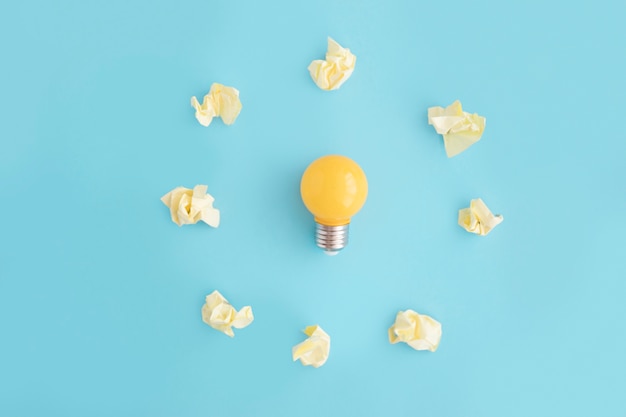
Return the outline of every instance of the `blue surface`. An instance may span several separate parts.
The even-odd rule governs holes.
[[[626,138],[624,132],[626,2],[601,0],[584,5],[563,0],[502,3],[487,0],[413,1],[114,1],[31,0],[4,4],[1,16],[0,121],[0,416],[40,416],[392,416],[626,416],[626,263]],[[352,225],[350,246],[336,258],[325,257],[313,244],[313,221],[299,199],[299,178],[310,161],[329,153],[346,154],[360,163],[368,176],[371,195]],[[455,101],[488,118],[484,139],[456,158],[446,159],[441,139],[426,122],[426,108]],[[174,187],[207,184],[223,217],[218,230],[202,224],[177,228],[159,198]],[[443,324],[444,335],[437,353],[412,351],[407,345],[389,345],[386,332],[398,310],[408,308],[431,315]],[[338,92],[323,92],[308,78],[308,62],[323,57],[329,34],[359,57],[354,75]],[[216,121],[207,129],[196,123],[188,98],[205,94],[213,81],[239,88],[244,109],[233,127]],[[252,305],[257,320],[231,339],[203,324],[199,313],[205,295],[217,288],[237,307]],[[327,365],[315,370],[291,362],[291,347],[303,339],[302,328],[319,323],[333,338]],[[486,238],[470,235],[457,226],[457,210],[478,196],[506,220]]]

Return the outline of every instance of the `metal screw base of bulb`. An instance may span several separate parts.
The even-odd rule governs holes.
[[[349,224],[338,226],[326,226],[316,222],[316,242],[317,246],[325,250],[327,254],[332,255],[336,254],[347,245],[348,241]]]

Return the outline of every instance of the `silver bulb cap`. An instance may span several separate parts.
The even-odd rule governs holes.
[[[327,226],[316,222],[316,242],[317,246],[324,250],[329,255],[335,255],[346,246],[348,242],[349,224],[337,226]]]

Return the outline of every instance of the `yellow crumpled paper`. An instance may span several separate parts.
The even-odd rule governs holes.
[[[238,311],[216,290],[206,297],[206,301],[202,308],[202,320],[211,327],[222,332],[231,337],[234,337],[233,327],[239,329],[247,327],[254,319],[251,307],[247,305]]]
[[[303,331],[308,337],[306,340],[292,348],[292,353],[293,361],[300,360],[303,365],[307,366],[309,365],[317,368],[323,365],[328,359],[330,348],[330,336],[318,325],[309,326]]]
[[[482,199],[478,198],[479,199],[472,199],[469,208],[464,208],[459,210],[458,219],[458,224],[466,230],[466,231],[484,236],[488,234],[492,229],[503,221],[503,215],[493,215]]]
[[[220,117],[226,125],[230,125],[234,123],[242,108],[241,102],[239,98],[239,91],[235,88],[222,85],[218,83],[213,83],[208,94],[204,96],[202,104],[200,104],[194,95],[191,99],[191,105],[196,111],[195,116],[201,125],[208,127],[214,117]]]
[[[398,312],[394,323],[389,329],[389,341],[393,344],[400,342],[404,342],[416,350],[428,350],[432,352],[437,350],[442,334],[442,328],[440,323],[427,315],[422,315],[410,309]]]
[[[213,207],[214,198],[207,193],[207,185],[196,185],[193,190],[183,187],[178,187],[164,195],[161,200],[165,205],[169,207],[172,221],[181,226],[185,224],[195,224],[200,220],[213,227],[217,228],[220,222],[220,214],[219,210]]]
[[[308,67],[311,77],[319,88],[328,91],[338,89],[353,73],[356,61],[356,56],[351,53],[349,49],[341,47],[336,41],[329,37],[328,40],[328,47],[325,60],[314,60]]]
[[[428,123],[434,126],[437,133],[443,135],[445,148],[448,158],[453,157],[464,151],[480,139],[484,131],[486,123],[486,118],[475,114],[471,114],[463,111],[460,101],[457,100],[445,109],[441,107],[432,107],[428,109]]]

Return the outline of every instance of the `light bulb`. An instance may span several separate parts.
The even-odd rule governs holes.
[[[344,156],[334,155],[329,155],[317,159],[308,166],[302,177],[300,189],[303,201],[308,210],[313,214],[316,225],[316,240],[317,246],[325,250],[328,255],[335,255],[348,244],[348,230],[351,219],[361,208],[366,201],[368,190],[368,184],[365,174],[358,164],[351,159]]]

